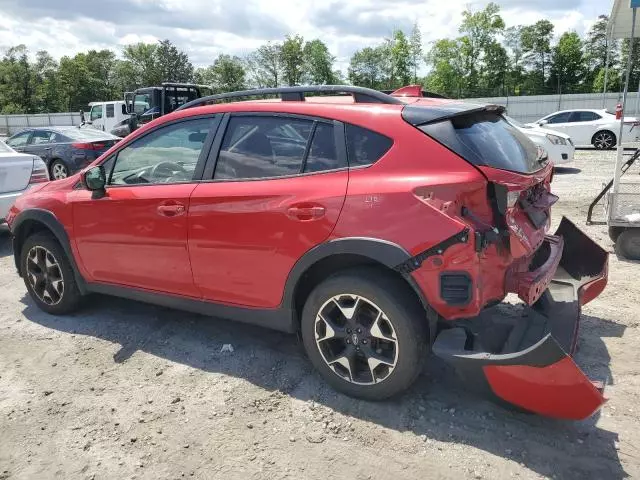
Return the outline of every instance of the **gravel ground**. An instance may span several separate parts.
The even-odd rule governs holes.
[[[507,411],[468,392],[447,367],[432,359],[414,388],[397,400],[380,403],[359,402],[331,391],[313,370],[297,337],[124,300],[95,296],[79,314],[67,317],[48,316],[34,307],[15,272],[7,232],[0,232],[0,480],[49,478],[80,479],[178,478],[273,479],[285,478],[360,479],[382,478],[407,479],[557,478],[596,479],[640,478],[640,396],[638,315],[640,308],[639,265],[610,256],[610,284],[603,294],[584,309],[578,363],[594,378],[606,379],[609,401],[598,415],[584,422],[562,422]],[[584,227],[587,205],[612,172],[614,154],[579,150],[574,166],[557,172],[553,189],[562,197],[554,212],[556,224],[566,214],[613,253],[605,226]],[[233,344],[234,352],[220,352],[223,344]]]

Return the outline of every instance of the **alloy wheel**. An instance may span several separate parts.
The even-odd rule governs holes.
[[[64,294],[64,281],[62,271],[59,263],[52,253],[42,246],[33,246],[27,254],[26,267],[26,272],[29,283],[35,295],[44,303],[48,305],[56,305],[61,301]]]
[[[594,139],[594,146],[598,149],[604,150],[609,149],[613,147],[615,142],[613,137],[610,133],[606,132],[597,133]]]
[[[359,295],[341,294],[333,297],[323,304],[316,315],[315,326],[315,341],[323,359],[332,371],[348,382],[360,385],[370,385],[384,381],[393,371],[396,366],[398,357],[398,343],[396,333],[391,320],[375,303]]]
[[[68,171],[66,167],[66,166],[61,163],[55,163],[52,168],[52,176],[54,180],[58,180],[63,179],[68,177]]]

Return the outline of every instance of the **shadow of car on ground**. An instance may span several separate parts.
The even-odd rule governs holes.
[[[73,316],[58,317],[43,313],[25,294],[23,315],[30,321],[61,332],[95,337],[121,345],[113,357],[114,364],[125,362],[138,350],[206,372],[214,372],[244,379],[268,391],[278,390],[300,400],[312,400],[344,414],[400,432],[407,431],[449,444],[465,444],[517,462],[540,475],[564,479],[605,478],[613,480],[626,477],[615,446],[619,435],[596,427],[597,416],[583,422],[563,422],[504,409],[468,391],[451,369],[432,356],[414,387],[398,398],[382,402],[358,401],[332,391],[315,372],[306,357],[300,340],[294,336],[253,326],[200,316],[127,300],[95,295],[88,297],[84,308]],[[591,378],[612,380],[609,368],[609,355],[602,337],[621,337],[626,327],[600,318],[582,316],[581,348],[575,358]],[[219,352],[224,344],[232,344],[235,350],[232,355]],[[495,308],[519,308],[503,304]]]

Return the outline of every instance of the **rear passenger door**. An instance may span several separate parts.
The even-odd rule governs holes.
[[[51,139],[54,134],[50,131],[40,130],[34,130],[30,138],[28,143],[24,149],[24,153],[29,153],[37,155],[47,162],[51,155],[52,148],[51,143]]]
[[[287,277],[297,260],[307,251],[328,239],[339,217],[347,190],[348,174],[344,137],[344,127],[341,123],[316,118],[275,114],[227,114],[216,138],[203,180],[191,194],[189,214],[189,250],[195,283],[206,300],[251,307],[276,308],[281,302]]]

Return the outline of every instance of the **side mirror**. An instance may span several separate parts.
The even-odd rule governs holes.
[[[87,190],[94,192],[93,198],[102,198],[106,193],[105,187],[106,185],[106,175],[104,166],[100,165],[89,169],[83,173],[82,177],[83,183]]]
[[[548,124],[548,120],[540,120],[538,123],[539,126],[543,126],[547,124]]]

